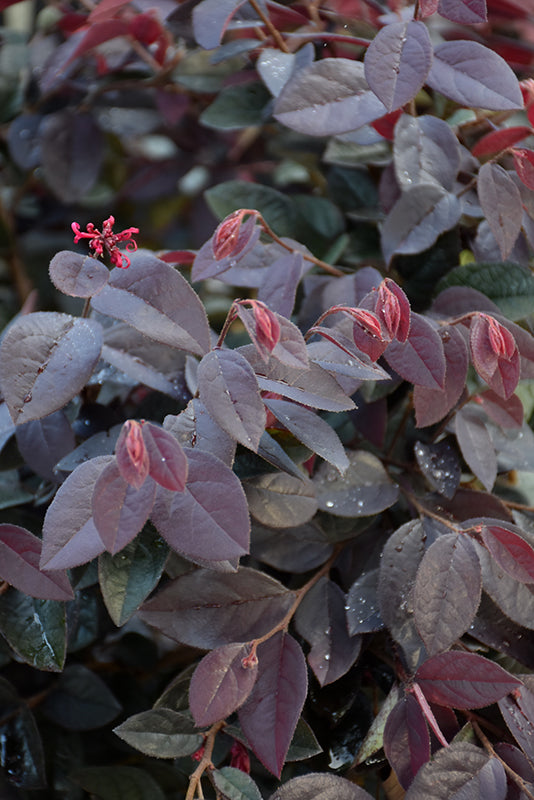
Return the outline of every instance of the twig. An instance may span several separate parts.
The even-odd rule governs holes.
[[[215,724],[211,727],[206,735],[204,746],[204,751],[200,763],[191,775],[189,784],[185,800],[194,800],[196,794],[198,789],[198,797],[203,798],[202,788],[200,782],[205,771],[213,769],[213,764],[211,759],[217,733],[225,726],[225,722],[222,721]]]
[[[256,0],[249,0],[250,4],[254,9],[266,27],[278,46],[280,50],[286,53],[290,53],[290,51],[281,35],[267,15],[266,16]]]
[[[482,743],[489,754],[500,762],[509,776],[514,781],[529,800],[534,800],[534,793],[529,789],[527,784],[522,777],[509,766],[496,752],[491,743],[481,729],[477,722],[472,719],[470,721],[477,736]]]

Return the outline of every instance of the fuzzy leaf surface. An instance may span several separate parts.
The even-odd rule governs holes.
[[[40,571],[39,564],[42,544],[41,540],[20,525],[0,524],[0,579],[6,581],[20,591],[37,598],[52,600],[71,600],[74,596],[67,574],[64,570]]]
[[[51,260],[49,270],[50,277],[56,288],[68,296],[89,298],[99,292],[109,279],[109,270],[102,262],[87,256],[83,256],[73,251],[60,251]]]
[[[488,762],[488,756],[484,750],[466,742],[454,742],[448,747],[444,747],[436,753],[432,760],[422,767],[406,794],[406,800],[426,800],[430,797],[434,800],[450,800],[454,797],[463,798],[462,791],[467,787],[472,790],[465,798],[494,797],[493,793],[486,794],[480,793],[473,787],[468,786],[475,775],[479,775]],[[495,796],[495,800],[500,800],[499,796]]]
[[[97,322],[55,312],[36,312],[18,317],[7,329],[0,347],[0,386],[13,421],[18,424],[42,418],[62,408],[84,387],[91,375],[100,355],[102,344],[102,328]]]
[[[222,793],[223,797],[229,800],[262,800],[261,795],[257,786],[250,776],[239,769],[231,767],[224,767],[220,769],[213,770],[213,779],[215,787]]]
[[[512,620],[517,624],[530,630],[534,628],[534,593],[528,585],[519,582],[513,578],[497,564],[485,547],[477,545],[478,553],[482,568],[483,582],[484,589],[501,610]]]
[[[276,580],[254,569],[241,568],[237,573],[215,573],[209,570],[199,569],[174,581],[146,603],[139,612],[140,618],[172,638],[195,647],[210,649],[236,642],[248,642],[265,634],[282,620],[294,601],[295,595]]]
[[[486,547],[497,564],[516,580],[528,584],[534,583],[534,549],[525,539],[516,533],[496,525],[482,527],[481,537]]]
[[[246,447],[256,451],[265,426],[266,418],[265,409],[261,399],[257,382],[254,372],[247,360],[239,352],[226,350],[213,350],[204,357],[198,366],[198,382],[200,399],[213,419],[231,436]]]
[[[304,655],[298,643],[287,633],[279,632],[258,647],[258,676],[253,689],[248,699],[238,712],[239,720],[248,741],[255,754],[268,770],[279,777],[307,694],[307,670]]]
[[[384,355],[389,365],[403,378],[418,386],[431,389],[442,389],[445,381],[446,363],[443,341],[439,334],[431,324],[421,315],[412,313],[410,331],[406,342],[392,341]]]
[[[131,746],[149,756],[159,758],[177,758],[190,755],[198,749],[202,743],[202,737],[196,730],[192,722],[185,715],[166,708],[158,708],[139,713],[130,717],[114,729],[114,733]]]
[[[178,271],[154,256],[139,253],[132,255],[131,264],[128,269],[115,268],[111,271],[109,281],[98,294],[92,298],[92,307],[98,312],[126,322],[151,339],[200,356],[210,350],[210,333],[205,310],[196,293]]]
[[[462,24],[477,24],[487,21],[487,15],[486,0],[439,0],[437,9],[439,14],[449,20]]]
[[[472,623],[480,602],[482,582],[481,570],[476,551],[470,540],[462,534],[439,537],[425,553],[417,572],[414,591],[414,614],[417,627],[429,655],[433,655],[449,648],[462,636]]]
[[[209,726],[226,718],[243,704],[251,693],[258,674],[258,666],[245,667],[242,662],[249,654],[250,649],[248,645],[238,644],[229,644],[213,650],[200,661],[192,677],[189,690],[189,706],[197,727]]]
[[[370,87],[386,107],[388,113],[403,106],[415,97],[424,84],[432,63],[432,47],[428,31],[423,22],[413,21],[406,22],[391,23],[381,28],[367,49],[364,61],[366,79]]]
[[[280,787],[276,792],[272,794],[269,800],[315,800],[319,797],[323,800],[371,800],[371,795],[361,788],[345,778],[327,773],[310,773],[292,779]]]
[[[401,786],[407,790],[419,770],[430,759],[430,737],[425,718],[417,700],[413,695],[409,694],[400,700],[390,713],[387,719],[384,730],[384,750],[389,763],[395,771]]]

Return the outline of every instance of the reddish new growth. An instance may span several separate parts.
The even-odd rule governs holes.
[[[130,260],[124,253],[119,250],[117,246],[119,242],[128,241],[126,250],[133,253],[137,248],[137,244],[131,237],[135,234],[139,234],[139,229],[134,227],[126,229],[117,233],[113,233],[112,229],[115,222],[114,216],[111,216],[103,222],[103,229],[101,233],[92,223],[88,223],[85,232],[81,231],[79,223],[73,222],[71,227],[75,235],[74,242],[76,244],[83,238],[89,239],[89,246],[94,252],[96,256],[102,257],[105,249],[109,256],[111,262],[115,267],[127,269],[130,265]]]

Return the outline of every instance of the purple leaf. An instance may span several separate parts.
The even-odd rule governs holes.
[[[126,546],[142,529],[149,517],[153,507],[156,493],[156,483],[149,478],[137,489],[126,482],[120,472],[115,460],[105,467],[94,485],[92,501],[93,522],[107,551],[114,555]]]
[[[41,114],[22,113],[14,117],[9,127],[7,138],[7,142],[11,157],[16,165],[23,170],[32,170],[39,166],[41,159],[40,126],[44,118]]]
[[[477,395],[475,402],[482,408],[491,420],[504,429],[519,429],[523,426],[524,410],[523,405],[519,397],[514,394],[507,399],[503,398],[491,390],[487,390]]]
[[[57,253],[50,262],[49,273],[51,280],[58,290],[69,296],[88,298],[99,292],[109,279],[109,270],[103,263],[88,256],[83,256],[75,252],[66,250]]]
[[[243,483],[251,515],[261,523],[270,527],[277,528],[293,527],[308,522],[316,513],[318,506],[313,484],[303,476],[299,478],[283,473],[268,473],[247,480]]]
[[[394,504],[398,497],[398,486],[392,482],[380,460],[371,453],[363,450],[347,451],[349,467],[343,476],[330,464],[321,464],[313,478],[318,503],[320,509],[336,516],[349,517],[371,516],[384,510]]]
[[[534,594],[531,590],[531,586],[519,582],[506,573],[492,558],[485,547],[478,545],[477,548],[482,568],[483,586],[485,590],[504,613],[517,624],[530,629],[534,629]]]
[[[239,8],[245,4],[246,0],[203,0],[193,8],[192,15],[194,36],[199,45],[205,49],[210,50],[215,48],[220,44],[227,27],[232,17]]]
[[[435,655],[423,663],[416,672],[415,679],[420,686],[429,702],[461,709],[473,709],[488,706],[497,701],[521,685],[520,681],[497,664],[477,654],[460,651],[450,651]]]
[[[52,190],[63,203],[68,204],[76,203],[88,194],[97,181],[104,156],[104,137],[93,116],[78,109],[70,109],[49,114],[44,118],[39,131],[41,140],[42,166],[45,179]]]
[[[279,632],[258,647],[258,678],[248,699],[238,712],[239,721],[250,746],[263,765],[275,775],[280,776],[287,752],[307,694],[307,675],[306,662],[300,646],[288,633]]]
[[[252,345],[238,349],[253,368],[257,378],[258,384],[261,390],[276,393],[307,406],[329,411],[340,411],[354,408],[354,402],[341,388],[339,384],[327,371],[311,362],[308,369],[298,369],[286,366],[272,356],[267,363],[263,362]]]
[[[194,647],[210,649],[237,642],[245,643],[262,636],[270,631],[283,620],[294,602],[296,595],[274,579],[254,569],[242,568],[236,573],[218,573],[211,570],[199,569],[172,582],[146,603],[138,613],[142,620],[175,640]]]
[[[236,223],[235,218],[240,212],[236,211],[220,224],[211,238],[200,248],[195,257],[191,272],[191,281],[196,282],[212,277],[219,278],[226,272],[236,267],[245,256],[250,253],[258,242],[261,234],[261,229],[257,224],[257,215],[250,215],[244,223],[238,217],[239,227],[235,230]],[[226,254],[219,241],[221,228],[224,236],[224,226],[232,223],[232,217],[234,217],[233,231],[234,237],[232,251]]]
[[[250,526],[247,503],[240,481],[230,468],[209,453],[189,448],[187,452],[189,464],[189,475],[184,491],[177,493],[159,492],[151,518],[159,533],[172,548],[189,559],[200,562],[233,560],[249,552]]]
[[[463,24],[477,24],[487,21],[487,15],[486,0],[439,0],[438,9],[439,14],[449,20]]]
[[[276,790],[269,800],[315,800],[319,799],[324,800],[372,800],[371,795],[354,783],[344,778],[328,773],[323,772],[319,773],[311,773],[294,778],[289,781]]]
[[[345,608],[349,635],[361,634],[376,631],[383,628],[383,622],[379,611],[378,594],[378,569],[374,569],[361,575],[352,585],[347,594]]]
[[[272,357],[288,367],[309,369],[309,363],[308,354],[304,338],[299,328],[283,316],[276,314],[277,319],[280,327],[280,337],[272,352]]]
[[[403,189],[419,183],[435,183],[450,192],[453,188],[460,164],[460,150],[458,140],[448,124],[437,117],[425,115],[418,118],[404,113],[396,124],[394,143],[394,161],[397,180]]]
[[[426,82],[429,86],[462,106],[482,108],[490,110],[515,110],[524,107],[518,81],[510,67],[499,55],[478,42],[458,40],[439,44],[434,51],[434,60]]]
[[[469,538],[462,534],[440,536],[430,547],[425,554],[417,571],[414,590],[414,613],[415,623],[429,655],[434,655],[449,648],[467,631],[475,616],[480,600],[482,583],[480,566],[476,551]]]
[[[441,234],[451,229],[458,223],[462,213],[459,199],[438,185],[425,183],[413,186],[403,192],[387,216],[381,231],[382,248],[385,260],[389,264],[395,254],[409,254],[420,253],[432,246]]]
[[[368,47],[364,60],[365,76],[370,87],[385,106],[389,113],[411,101],[417,94],[424,84],[432,63],[432,45],[428,31],[424,23],[416,21],[390,23],[381,29]]]
[[[513,736],[531,763],[534,763],[534,695],[525,686],[521,686],[510,694],[499,701],[499,708],[508,727]]]
[[[253,524],[251,536],[251,553],[253,557],[262,562],[282,571],[300,574],[316,568],[324,563],[332,553],[332,547],[316,522],[312,521],[293,528],[273,529],[263,526],[258,523]]]
[[[228,466],[232,466],[234,459],[236,447],[236,442],[212,419],[203,403],[197,398],[193,398],[189,403],[186,409],[177,416],[167,415],[164,420],[163,427],[174,435],[181,444],[190,448],[194,447],[198,449],[212,454]]]
[[[496,762],[496,759],[491,759],[483,749],[466,742],[454,742],[448,747],[444,747],[435,754],[431,761],[422,767],[405,796],[405,800],[458,800],[472,800],[482,798],[489,800],[504,800],[506,793],[506,779],[501,765],[502,775],[496,779],[491,762]]]
[[[432,488],[449,499],[452,499],[459,485],[461,476],[461,469],[457,453],[452,447],[447,438],[427,445],[420,442],[416,443],[414,451],[419,468],[427,481]]]
[[[506,171],[498,164],[488,162],[480,168],[478,179],[478,193],[479,201],[491,230],[498,244],[503,259],[508,258],[515,244],[521,229],[522,219],[522,204],[520,192],[513,180]]]
[[[279,421],[300,441],[325,460],[337,468],[340,473],[344,473],[350,464],[342,444],[338,436],[331,426],[315,413],[308,408],[283,400],[264,398],[263,402]]]
[[[443,341],[438,332],[427,319],[416,313],[412,313],[410,331],[406,342],[393,341],[385,352],[385,358],[390,366],[404,379],[416,385],[431,389],[442,389],[445,381],[446,361]]]
[[[100,538],[92,517],[92,497],[95,484],[105,467],[114,460],[112,456],[100,456],[79,465],[68,477],[59,489],[48,509],[43,523],[43,544],[40,565],[41,569],[61,569],[70,568],[88,562],[105,550],[105,546]]]
[[[213,650],[201,660],[192,676],[189,691],[189,706],[196,725],[200,727],[209,726],[227,717],[241,706],[250,695],[258,674],[257,665],[247,666],[246,660],[251,648],[247,645],[233,643]]]
[[[285,85],[275,103],[274,115],[277,120],[288,127],[301,133],[314,136],[324,136],[337,135],[356,129],[384,115],[388,110],[369,87],[364,74],[364,65],[356,61],[338,57],[323,59],[299,70]]]
[[[177,492],[183,492],[188,478],[188,460],[181,446],[173,436],[163,429],[149,422],[143,422],[142,427],[142,436],[147,451],[149,463],[149,474],[161,487]]]
[[[409,694],[400,700],[390,713],[385,724],[383,739],[385,755],[398,778],[401,785],[405,790],[409,787],[422,765],[430,760],[430,737],[425,718],[419,704],[413,695]]]
[[[204,403],[211,417],[231,436],[246,447],[256,451],[266,423],[266,414],[254,372],[247,360],[238,351],[218,350],[210,351],[201,361],[198,368],[198,383],[200,400]]]
[[[71,600],[74,596],[68,577],[64,570],[41,571],[39,567],[39,563],[42,544],[41,540],[22,527],[10,524],[0,524],[0,578],[22,592],[33,597],[48,600]]]
[[[0,386],[13,421],[18,424],[42,418],[62,408],[84,387],[91,375],[100,355],[102,344],[102,329],[97,322],[54,312],[37,312],[18,317],[8,328],[0,346]]]
[[[210,334],[205,310],[197,295],[180,273],[153,255],[138,253],[133,255],[129,269],[114,268],[111,272],[109,282],[91,301],[93,308],[98,312],[126,322],[152,340],[201,356],[210,350]]]
[[[49,480],[58,481],[57,475],[54,470],[55,465],[75,448],[76,443],[74,433],[65,412],[61,410],[39,420],[35,420],[16,427],[16,438],[19,451],[29,466],[38,474]]]
[[[475,476],[479,479],[489,493],[495,482],[497,474],[497,459],[494,447],[487,428],[475,410],[466,406],[456,413],[454,422],[457,441],[465,461]]]
[[[293,310],[297,286],[301,278],[303,269],[303,259],[302,254],[295,252],[278,257],[269,267],[268,272],[258,290],[257,299],[267,304],[272,310],[285,317],[289,317]]]
[[[344,594],[338,585],[323,576],[307,594],[296,612],[295,621],[297,631],[311,646],[307,660],[321,686],[332,683],[342,676],[353,666],[361,650],[361,636],[350,636],[347,629],[344,610],[345,602]]]
[[[512,531],[497,525],[482,526],[481,537],[484,544],[497,564],[516,580],[528,584],[534,583],[534,549],[524,538]]]

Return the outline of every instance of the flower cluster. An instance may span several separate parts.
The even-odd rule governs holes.
[[[86,227],[86,231],[82,233],[79,223],[73,222],[71,227],[75,235],[74,242],[76,244],[83,238],[89,239],[89,246],[94,252],[96,256],[102,257],[105,249],[109,256],[111,262],[115,267],[127,269],[130,265],[130,260],[124,253],[119,250],[117,246],[119,242],[128,241],[127,251],[134,252],[137,248],[137,244],[131,237],[135,234],[139,234],[139,229],[134,227],[126,229],[117,233],[113,233],[114,217],[111,216],[103,222],[103,228],[102,232],[95,228],[94,223],[88,223]]]

